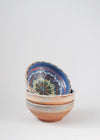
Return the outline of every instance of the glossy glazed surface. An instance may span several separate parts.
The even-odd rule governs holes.
[[[70,83],[65,73],[60,69],[54,65],[53,65],[49,63],[41,62],[36,62],[38,63],[33,63],[28,69],[26,73],[26,76],[27,82],[30,88],[33,92],[34,93],[41,95],[65,95],[69,93],[70,91]]]

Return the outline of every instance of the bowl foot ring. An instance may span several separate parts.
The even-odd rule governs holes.
[[[61,118],[57,119],[47,120],[39,118],[37,118],[41,121],[46,122],[57,122],[61,120],[63,119]]]

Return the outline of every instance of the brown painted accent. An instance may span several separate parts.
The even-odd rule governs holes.
[[[70,112],[73,107],[71,107],[68,109],[63,111],[55,112],[44,112],[38,111],[31,109],[28,107],[29,109],[39,120],[47,122],[55,122],[60,120]]]

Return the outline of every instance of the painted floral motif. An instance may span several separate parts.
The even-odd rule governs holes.
[[[33,88],[35,92],[41,95],[50,95],[50,94],[54,95],[54,91],[55,93],[54,88],[55,88],[53,84],[51,84],[50,80],[40,78],[36,80],[33,82]]]
[[[34,72],[34,71],[29,75],[28,79],[29,85],[33,90],[35,93],[42,95],[61,95],[64,91],[62,83],[59,79],[55,74],[51,73],[48,71],[41,70],[37,70],[37,71]]]
[[[70,90],[71,86],[70,88],[70,83],[65,73],[60,69],[54,65],[49,63],[43,62],[38,62],[31,64],[28,69],[26,74],[27,78],[27,81],[30,89],[33,93],[34,95],[34,93],[50,95],[52,94],[57,95],[61,95],[68,94]]]

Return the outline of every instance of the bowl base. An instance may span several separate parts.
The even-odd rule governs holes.
[[[57,119],[47,120],[39,118],[37,118],[41,121],[46,122],[57,122],[61,120],[63,119],[61,118]]]
[[[31,112],[41,121],[48,122],[55,122],[59,121],[70,112],[73,107],[74,106],[70,107],[69,109],[63,111],[55,112],[45,112],[41,111],[43,112],[35,110],[34,110],[28,107]]]

